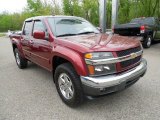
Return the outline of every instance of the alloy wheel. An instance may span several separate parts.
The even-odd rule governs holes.
[[[59,75],[58,82],[60,91],[65,98],[68,99],[72,99],[74,95],[74,88],[72,82],[70,78],[66,73],[63,73]]]

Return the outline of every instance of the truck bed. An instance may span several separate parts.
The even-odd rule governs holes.
[[[134,23],[129,23],[127,24],[115,25],[114,29],[114,33],[126,36],[136,36],[140,34],[140,27],[141,25]]]

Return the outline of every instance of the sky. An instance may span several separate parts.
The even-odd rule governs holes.
[[[27,0],[0,0],[0,13],[4,11],[6,11],[10,13],[19,12],[21,12],[23,9],[27,4]],[[58,1],[60,5],[61,1],[62,0],[57,0],[57,3]],[[46,0],[48,1],[50,0]]]
[[[16,12],[21,12],[23,9],[27,4],[27,0],[0,0],[0,13],[4,11],[7,11],[11,13]]]

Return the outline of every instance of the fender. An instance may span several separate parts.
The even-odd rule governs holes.
[[[88,73],[87,69],[86,64],[83,58],[83,54],[79,53],[77,53],[77,52],[63,46],[61,47],[62,46],[58,46],[53,50],[51,51],[53,51],[52,54],[52,61],[54,57],[57,56],[65,59],[71,63],[75,69],[78,75],[83,76],[87,76],[88,74]],[[54,69],[53,67],[52,69]]]
[[[21,36],[12,36],[14,37],[10,37],[10,39],[12,43],[12,47],[15,45],[18,49],[21,55],[21,56],[25,58],[22,48],[20,41],[21,40]]]

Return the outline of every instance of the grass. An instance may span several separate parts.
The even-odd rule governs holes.
[[[0,37],[2,37],[6,35],[4,33],[0,33]]]

